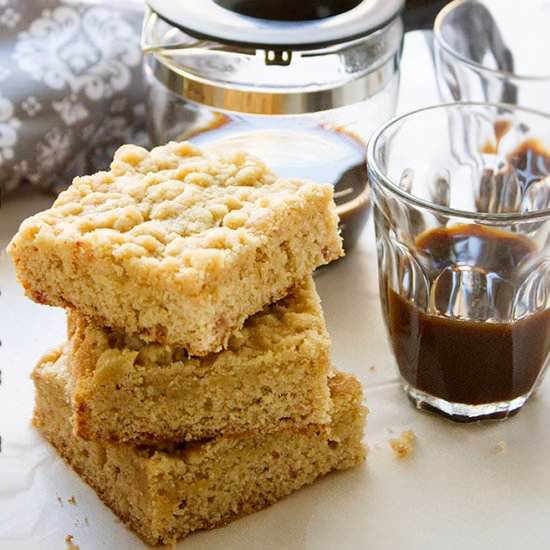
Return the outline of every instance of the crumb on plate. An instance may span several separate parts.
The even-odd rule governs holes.
[[[400,434],[399,438],[391,439],[389,441],[390,447],[391,445],[393,451],[398,458],[405,458],[409,456],[414,452],[415,448],[416,438],[415,433],[411,430],[406,430]]]
[[[73,544],[74,536],[70,534],[67,534],[65,538],[66,545],[67,550],[80,550],[80,546]]]

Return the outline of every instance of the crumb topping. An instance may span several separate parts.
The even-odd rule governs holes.
[[[111,254],[114,260],[143,260],[169,271],[215,267],[223,261],[224,251],[235,249],[254,240],[254,228],[268,224],[273,209],[285,205],[289,198],[299,202],[303,192],[326,193],[329,187],[298,180],[279,179],[258,159],[242,152],[216,156],[207,155],[187,142],[172,142],[149,151],[133,145],[123,145],[115,154],[110,170],[75,178],[71,186],[58,197],[52,208],[32,217],[23,224],[22,230],[39,235],[76,241],[83,255],[103,249]]]

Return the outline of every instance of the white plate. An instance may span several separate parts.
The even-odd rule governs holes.
[[[373,233],[369,225],[356,250],[344,260],[320,272],[316,279],[333,341],[333,359],[338,368],[356,373],[365,386],[370,413],[366,439],[371,449],[367,464],[354,470],[329,476],[267,509],[221,529],[192,535],[180,546],[188,550],[333,550],[439,550],[550,549],[550,428],[550,379],[546,380],[536,397],[514,419],[477,425],[458,425],[412,408],[398,386],[379,311]],[[62,550],[65,536],[71,533],[82,550],[110,549],[129,550],[145,547],[136,536],[122,526],[94,494],[60,459],[30,426],[33,398],[29,372],[42,353],[65,339],[64,315],[61,310],[39,306],[25,299],[15,280],[13,268],[7,256],[0,256],[0,368],[3,374],[0,389],[0,550]],[[419,92],[425,89],[429,60],[421,35],[409,35],[403,77],[407,94],[402,94],[401,109],[409,109],[431,100]],[[4,247],[21,219],[49,205],[50,199],[32,193],[4,202],[0,211],[0,247]],[[394,458],[387,439],[405,429],[413,429],[417,436],[417,453],[403,461]],[[67,502],[74,495],[76,506]]]

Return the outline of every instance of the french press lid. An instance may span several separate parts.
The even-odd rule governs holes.
[[[404,5],[404,0],[318,0],[314,1],[300,0],[146,0],[151,9],[167,22],[195,37],[229,44],[253,46],[260,48],[314,49],[357,39],[365,36],[384,26],[400,12]]]
[[[400,15],[405,0],[148,0],[149,10],[144,26],[142,44],[150,72],[170,90],[188,100],[220,110],[261,115],[294,115],[324,111],[360,102],[382,90],[398,71],[403,33],[403,27]]]

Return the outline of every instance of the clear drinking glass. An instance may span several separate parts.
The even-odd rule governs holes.
[[[550,112],[550,63],[547,54],[547,35],[550,24],[550,2],[543,0],[523,0],[519,4],[512,0],[455,0],[446,6],[437,16],[434,27],[434,53],[440,93],[443,101],[473,101],[504,102]]]
[[[434,410],[461,421],[509,416],[521,408],[537,387],[549,362],[550,340],[550,179],[550,116],[526,109],[502,105],[475,103],[457,103],[425,108],[395,119],[380,129],[369,142],[367,157],[368,176],[373,190],[374,215],[378,249],[380,294],[385,321],[405,392],[418,407]]]

